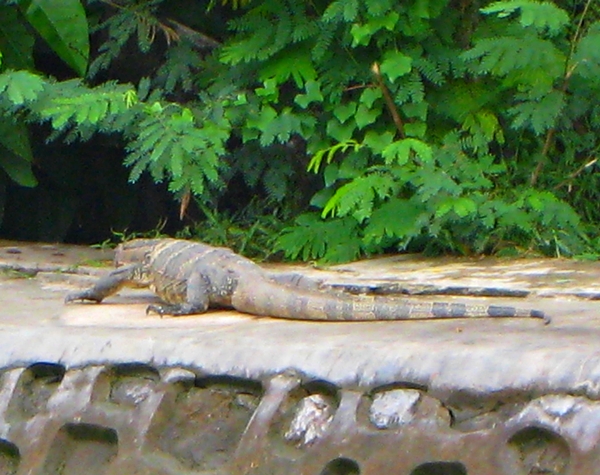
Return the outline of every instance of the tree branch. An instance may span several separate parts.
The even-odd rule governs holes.
[[[403,123],[401,118],[392,98],[388,88],[385,84],[382,76],[380,70],[379,64],[376,61],[372,66],[371,70],[375,76],[377,83],[382,92],[388,109],[392,117],[400,136],[403,140],[406,136]]]

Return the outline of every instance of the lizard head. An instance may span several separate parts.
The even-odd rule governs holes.
[[[157,244],[162,240],[159,239],[136,239],[120,244],[115,251],[114,263],[116,267],[120,267],[126,265],[138,263],[143,263]]]

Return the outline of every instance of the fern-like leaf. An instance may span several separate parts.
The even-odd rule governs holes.
[[[403,248],[409,243],[411,239],[419,235],[426,224],[428,220],[428,214],[424,205],[408,200],[396,198],[392,198],[374,210],[365,229],[364,240],[368,245],[378,244],[387,239],[391,238],[400,242]]]
[[[28,102],[34,101],[45,88],[46,81],[39,76],[24,70],[18,71],[12,71],[8,70],[0,74],[0,94],[5,94],[5,96],[12,105],[20,106]]]
[[[36,104],[33,110],[38,112],[42,120],[51,120],[54,130],[64,130],[71,127],[86,126],[97,126],[110,115],[115,116],[125,113],[130,106],[131,93],[135,96],[135,92],[128,86],[118,85],[114,83],[105,83],[93,89],[88,89],[78,80],[64,81],[52,89],[52,96],[45,97],[42,103]]]
[[[600,75],[600,20],[589,26],[588,32],[582,37],[578,44],[574,55],[571,62],[574,72],[584,78],[590,80],[597,80]]]
[[[343,216],[352,215],[357,221],[362,222],[371,214],[376,198],[383,200],[388,198],[394,193],[397,188],[397,184],[395,179],[391,174],[385,173],[377,172],[357,177],[338,189],[322,210],[322,217],[326,217],[330,215]]]
[[[336,0],[330,4],[325,11],[322,17],[323,21],[328,22],[342,22],[340,21],[350,22],[354,21],[358,15],[359,8],[359,4],[358,0]]]
[[[462,54],[463,60],[476,62],[475,71],[479,73],[489,73],[499,76],[504,76],[517,70],[538,70],[545,71],[547,76],[555,78],[560,77],[564,70],[565,56],[551,41],[541,38],[532,33],[528,33],[521,36],[511,36],[487,38],[476,40],[473,48]]]
[[[519,11],[519,22],[524,27],[532,27],[538,31],[554,36],[560,33],[570,21],[569,16],[565,11],[552,2],[546,1],[541,2],[532,0],[516,0],[512,1],[505,1],[495,2],[479,11],[485,14],[497,14],[498,17],[503,18]]]
[[[207,121],[199,128],[190,109],[174,111],[172,107],[164,108],[156,105],[150,108],[145,118],[139,123],[137,135],[128,147],[129,153],[125,163],[132,167],[130,181],[136,181],[144,170],[149,171],[155,181],[162,181],[166,175],[170,179],[169,187],[174,192],[188,189],[200,197],[206,192],[207,184],[215,184],[219,182],[220,176],[219,170],[221,166],[219,155],[224,153],[224,141],[228,136],[228,123],[222,120],[219,122]]]
[[[276,250],[284,252],[287,258],[294,259],[300,258],[304,260],[319,259],[329,262],[345,262],[357,258],[361,251],[361,242],[358,236],[358,224],[353,218],[349,217],[327,220],[321,219],[317,213],[305,213],[296,218],[294,225],[283,230],[277,239],[275,244]]]
[[[513,121],[512,126],[517,129],[526,128],[531,128],[536,134],[541,135],[547,130],[554,126],[565,106],[565,96],[563,92],[559,91],[553,91],[540,100],[523,102],[516,105],[509,109],[509,114],[513,116]]]

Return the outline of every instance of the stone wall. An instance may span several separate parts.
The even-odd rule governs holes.
[[[333,475],[367,474],[428,475],[541,475],[594,474],[600,462],[600,403],[579,396],[547,395],[532,399],[522,392],[478,399],[456,395],[445,402],[435,398],[424,388],[404,381],[379,387],[339,387],[327,381],[310,379],[292,371],[256,379],[202,373],[202,368],[158,367],[137,363],[66,368],[60,364],[43,362],[4,370],[0,379],[0,474],[78,475],[115,474],[290,474]]]

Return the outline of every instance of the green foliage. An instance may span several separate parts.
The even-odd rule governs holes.
[[[34,37],[30,34],[25,23],[20,21],[20,14],[18,9],[10,6],[0,4],[0,52],[2,55],[2,68],[27,69],[32,70],[34,66],[32,51],[33,52]],[[18,41],[14,40],[18,37]]]
[[[159,21],[155,15],[159,2],[150,0],[151,1],[129,2],[117,7],[115,12],[104,21],[94,26],[93,31],[100,31],[105,30],[108,37],[99,48],[99,53],[90,64],[88,75],[93,78],[101,71],[108,69],[119,56],[130,39],[134,40],[140,52],[147,53],[156,37],[157,31],[161,30],[168,42],[175,34],[173,30]]]
[[[131,88],[113,83],[105,83],[93,89],[83,86],[79,80],[72,80],[63,82],[51,88],[47,88],[47,94],[40,98],[39,102],[31,106],[31,110],[39,115],[40,119],[44,121],[49,120],[53,128],[59,132],[74,130],[75,133],[84,134],[87,128],[91,127],[95,128],[104,123],[108,117],[125,113],[135,100],[135,96]]]
[[[313,214],[302,214],[296,218],[294,226],[283,229],[281,234],[276,243],[276,249],[283,251],[288,258],[293,259],[301,258],[302,260],[319,259],[329,262],[342,262],[355,259],[360,255],[361,241],[358,236],[358,224],[352,217],[326,221]]]
[[[225,154],[224,142],[229,136],[229,122],[225,119],[204,113],[197,120],[190,109],[172,106],[164,108],[157,102],[150,106],[134,132],[136,136],[129,146],[129,154],[125,163],[132,166],[131,180],[136,181],[144,170],[148,170],[156,182],[162,182],[167,176],[172,191],[179,192],[190,190],[197,195],[201,196],[205,194],[207,185],[219,183],[219,155]]]
[[[0,93],[5,94],[3,102],[7,105],[20,106],[37,98],[39,93],[44,89],[45,81],[37,75],[24,71],[10,71],[10,70],[0,75]]]
[[[85,11],[79,0],[19,0],[16,5],[0,5],[0,95],[0,111],[4,112],[0,120],[0,166],[10,179],[22,186],[32,187],[38,184],[32,169],[33,158],[27,128],[23,122],[17,122],[17,117],[5,113],[8,111],[20,113],[21,106],[28,105],[36,101],[45,88],[46,81],[39,76],[30,72],[34,67],[33,56],[34,38],[27,27],[26,22],[46,41],[49,47],[79,75],[85,74],[89,51],[88,29]],[[4,177],[0,175],[0,188],[4,188]]]
[[[167,221],[160,221],[155,228],[145,232],[131,232],[126,229],[122,231],[118,231],[112,230],[111,237],[99,243],[93,244],[91,247],[104,250],[112,249],[120,244],[134,239],[138,239],[142,238],[147,239],[156,239],[168,237],[163,231]]]
[[[336,24],[343,31],[337,35],[343,48],[316,65],[323,85],[330,78],[329,69],[348,71],[348,63],[369,57],[380,61],[380,77],[364,76],[370,64],[362,61],[363,72],[337,79],[339,88],[350,90],[362,83],[362,92],[339,95],[339,89],[323,96],[322,107],[325,135],[317,140],[306,137],[313,155],[308,168],[314,172],[323,168],[325,188],[311,203],[319,208],[320,218],[351,219],[355,224],[352,232],[361,239],[344,243],[355,252],[378,252],[389,247],[458,252],[497,252],[508,247],[535,248],[553,255],[584,253],[590,243],[584,232],[585,228],[574,209],[552,189],[561,179],[560,164],[550,171],[550,156],[571,143],[580,158],[592,156],[600,145],[597,138],[584,141],[572,134],[565,138],[574,122],[592,124],[596,106],[584,102],[593,89],[597,94],[600,84],[589,68],[599,66],[597,24],[588,17],[571,17],[567,10],[551,2],[518,1],[494,3],[480,10],[484,16],[474,24],[470,48],[462,51],[442,30],[437,17],[446,7],[445,2],[430,2],[404,7],[384,6],[375,14],[360,2],[332,2],[324,12],[323,21]],[[309,226],[305,217],[286,232],[279,244],[290,257],[326,257],[327,244],[346,241],[346,234],[322,236],[314,243],[311,226],[319,230],[317,217]],[[446,14],[444,29],[458,33],[465,25],[466,18]],[[392,37],[387,31],[402,32],[402,49],[397,49],[398,37]],[[544,190],[525,185],[526,180],[533,184],[543,181]],[[385,99],[386,89],[396,102],[392,105]],[[395,111],[402,122],[389,120]],[[545,165],[548,172],[544,177],[538,175]]]
[[[3,115],[0,119],[0,166],[10,179],[22,186],[32,187],[38,183],[31,168],[33,158],[27,130],[25,124],[16,122],[14,117]],[[39,77],[26,71],[8,71],[0,74],[0,103],[6,107],[21,106],[35,99],[44,87],[44,81]]]
[[[19,0],[18,4],[24,16],[29,23],[57,54],[65,62],[80,76],[84,75],[87,68],[89,52],[88,27],[85,9],[79,0]]]
[[[289,258],[343,260],[390,250],[471,253],[537,250],[554,256],[597,252],[597,220],[598,183],[595,159],[600,148],[600,9],[592,2],[516,0],[483,4],[466,2],[461,8],[446,0],[391,1],[329,0],[314,2],[213,0],[208,9],[194,2],[185,18],[171,16],[168,0],[91,2],[88,13],[92,31],[101,39],[85,80],[51,80],[33,72],[32,37],[24,25],[28,21],[39,31],[50,22],[64,44],[64,19],[80,13],[75,2],[64,3],[69,13],[51,12],[32,1],[0,7],[11,21],[0,23],[4,37],[23,33],[23,40],[14,44],[0,37],[6,67],[0,74],[0,108],[10,120],[2,128],[26,121],[46,122],[52,130],[51,138],[86,141],[100,133],[121,138],[133,182],[147,172],[155,182],[168,181],[169,189],[182,200],[194,194],[205,217],[205,226],[189,232],[215,243],[238,243],[238,249],[255,252],[261,247],[281,251]],[[8,175],[23,184],[33,185],[32,174],[16,172],[31,166],[31,153],[22,141],[0,141],[12,158],[0,160]],[[149,65],[144,71],[126,70],[135,87],[107,80],[122,68],[125,60]],[[67,60],[59,41],[41,34],[72,67],[76,59]],[[82,33],[79,19],[73,33],[80,41]],[[75,52],[86,50],[82,42],[73,41]],[[43,17],[27,14],[35,4]],[[217,29],[227,19],[228,31]]]
[[[519,14],[519,22],[522,27],[527,28],[531,27],[540,33],[546,33],[552,36],[559,34],[569,24],[570,20],[568,13],[553,3],[546,1],[542,2],[527,0],[518,0],[516,1],[494,2],[489,6],[480,10],[483,14],[497,14],[499,18],[506,18],[518,10]]]
[[[198,204],[204,215],[205,219],[197,225],[187,227],[178,233],[178,237],[188,239],[196,239],[217,246],[223,246],[231,248],[241,254],[260,260],[267,260],[273,257],[278,250],[274,244],[274,237],[281,232],[283,227],[281,216],[275,211],[270,214],[264,214],[264,209],[269,205],[259,200],[253,200],[235,212],[222,212],[212,209],[200,202]]]

